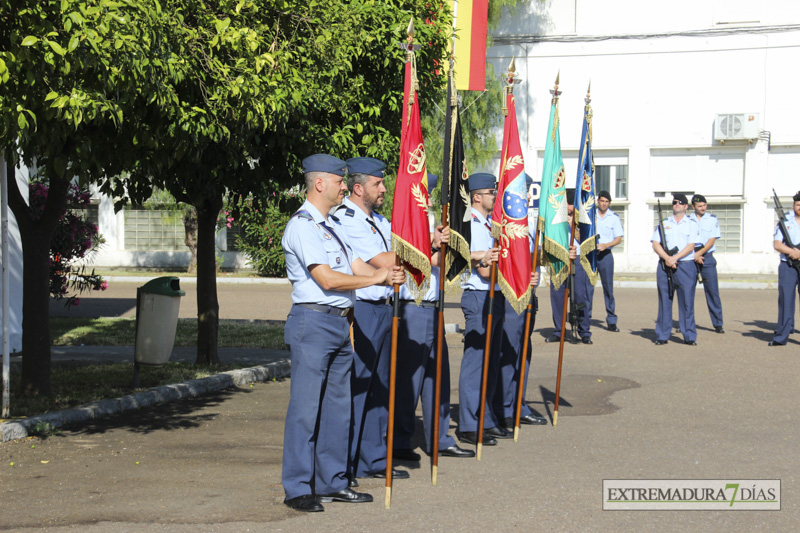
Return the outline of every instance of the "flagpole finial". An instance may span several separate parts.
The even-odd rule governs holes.
[[[414,34],[415,34],[413,17],[412,17],[406,30],[408,43],[411,44],[413,43]]]
[[[513,73],[516,71],[515,62],[515,56],[512,56],[512,59],[509,66],[509,73]]]
[[[550,90],[551,95],[553,95],[552,101],[552,105],[553,105],[557,104],[559,96],[562,92],[558,90],[560,77],[560,71],[559,69],[555,82],[554,89]]]
[[[591,80],[587,89],[587,93],[585,99],[585,104],[588,106],[591,102],[591,95],[590,97],[591,89]]]

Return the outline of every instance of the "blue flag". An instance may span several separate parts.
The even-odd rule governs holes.
[[[582,132],[581,148],[578,166],[575,201],[574,209],[578,216],[578,233],[576,237],[580,244],[580,262],[593,286],[597,281],[596,247],[596,210],[597,210],[594,179],[594,168],[591,145],[592,130],[591,126],[592,110],[588,103],[585,108]]]

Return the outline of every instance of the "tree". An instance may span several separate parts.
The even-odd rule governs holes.
[[[65,210],[68,187],[74,177],[83,185],[109,173],[118,173],[124,168],[127,143],[119,132],[124,112],[132,106],[140,93],[152,95],[155,100],[170,96],[152,86],[163,78],[162,65],[144,62],[147,40],[138,30],[147,25],[135,3],[106,0],[0,0],[0,115],[0,146],[8,163],[8,175],[13,177],[16,164],[22,161],[50,185],[42,213],[31,211],[13,179],[9,180],[9,205],[19,225],[25,266],[23,277],[22,389],[25,394],[50,394],[49,275],[49,248],[58,222]]]
[[[368,155],[396,163],[398,156],[402,86],[402,52],[397,45],[412,13],[426,19],[435,7],[425,1],[388,2],[328,0],[264,0],[249,2],[220,2],[212,6],[195,0],[165,1],[165,9],[175,14],[174,23],[161,29],[161,35],[190,75],[168,78],[177,99],[143,109],[136,129],[141,144],[140,155],[128,180],[107,180],[101,190],[140,201],[156,186],[166,189],[177,199],[195,207],[197,214],[198,326],[198,363],[217,363],[217,333],[219,314],[216,292],[214,234],[217,218],[226,195],[241,196],[253,193],[260,198],[298,182],[301,159],[319,150],[345,157]],[[422,81],[433,87],[442,83],[432,60],[443,56],[446,39],[432,25],[419,32],[430,54],[424,62]]]

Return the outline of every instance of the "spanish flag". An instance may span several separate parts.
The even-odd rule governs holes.
[[[486,55],[487,39],[488,0],[458,0],[451,3],[453,9],[456,38],[454,55],[455,59],[455,78],[457,90],[468,90],[481,91],[485,90]]]

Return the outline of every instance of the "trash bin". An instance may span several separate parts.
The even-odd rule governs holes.
[[[180,301],[180,297],[185,296],[185,291],[180,289],[179,277],[160,277],[152,280],[137,289],[136,328],[134,363],[134,385],[138,387],[139,365],[161,366],[168,362],[174,345]]]

